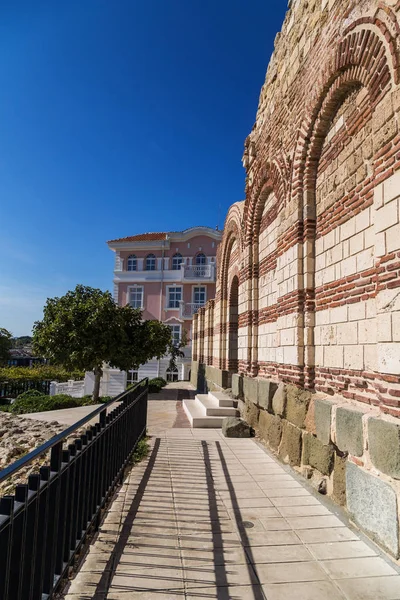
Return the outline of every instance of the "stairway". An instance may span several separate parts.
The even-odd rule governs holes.
[[[222,392],[210,392],[207,394],[197,394],[194,399],[183,400],[183,408],[188,418],[192,428],[218,428],[222,427],[222,422],[225,417],[235,417],[240,415],[237,409],[237,402],[233,400],[228,396]]]

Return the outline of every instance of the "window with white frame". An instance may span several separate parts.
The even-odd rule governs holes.
[[[179,380],[179,373],[177,368],[173,368],[175,369],[168,369],[166,372],[166,378],[167,382],[175,382]]]
[[[202,286],[195,286],[193,289],[193,303],[202,306],[206,303],[206,287]]]
[[[173,256],[172,261],[172,270],[180,270],[181,266],[181,265],[183,262],[183,258],[181,254],[179,253],[177,253]]]
[[[127,385],[130,385],[138,381],[138,370],[131,370],[127,372]]]
[[[156,258],[154,254],[149,254],[146,258],[146,270],[151,271],[156,270]]]
[[[181,325],[177,324],[173,324],[175,325],[169,325],[169,326],[171,330],[172,342],[174,346],[178,346],[181,340]]]
[[[173,286],[175,287],[169,287],[168,289],[168,293],[167,308],[179,308],[180,304],[182,300],[182,287],[178,286]]]
[[[132,308],[138,309],[142,309],[143,307],[143,287],[141,286],[134,286],[136,287],[131,287],[129,290],[129,303]]]
[[[204,253],[198,253],[195,258],[195,261],[196,265],[205,265],[206,263],[206,257]]]
[[[137,259],[136,255],[130,255],[127,260],[127,271],[136,271],[137,269]]]

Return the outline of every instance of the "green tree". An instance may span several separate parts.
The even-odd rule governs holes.
[[[32,342],[32,337],[30,336],[22,336],[18,337],[13,337],[12,342],[13,346],[11,347],[18,349],[18,348],[22,348],[31,344]]]
[[[188,338],[186,329],[183,329],[182,334],[180,341],[176,344],[171,344],[169,351],[170,358],[168,370],[173,371],[177,368],[176,362],[178,358],[184,358],[185,355],[183,349],[187,346],[188,342]]]
[[[12,335],[9,331],[4,328],[0,328],[0,364],[6,364],[10,356],[10,350],[12,347]]]
[[[59,298],[48,299],[44,308],[43,320],[35,323],[33,329],[33,344],[35,352],[51,360],[52,364],[61,365],[70,370],[76,369],[95,372],[95,381],[93,399],[97,400],[99,396],[100,384],[104,363],[122,370],[134,369],[154,358],[160,358],[168,353],[171,347],[171,333],[169,327],[157,321],[143,321],[141,311],[133,309],[129,306],[117,307],[110,293],[89,287],[79,285],[73,290]]]

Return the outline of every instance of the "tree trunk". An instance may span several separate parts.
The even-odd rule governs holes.
[[[102,374],[102,370],[99,366],[94,369],[95,379],[93,393],[93,399],[94,403],[97,403],[99,397],[100,389],[100,383]]]

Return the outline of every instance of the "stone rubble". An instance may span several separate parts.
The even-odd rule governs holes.
[[[42,444],[51,438],[65,430],[66,426],[55,421],[49,422],[43,422],[3,412],[0,412],[0,471]],[[0,496],[11,493],[16,485],[22,483],[26,483],[28,476],[32,473],[37,473],[41,465],[48,464],[49,457],[49,453],[45,453],[25,468],[22,469],[13,477],[0,484]],[[73,438],[75,439],[79,433],[77,431]],[[69,444],[73,439],[65,441]]]

